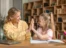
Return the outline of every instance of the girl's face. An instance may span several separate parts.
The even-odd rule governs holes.
[[[39,17],[39,23],[38,21],[39,25],[39,26],[44,27],[46,23],[46,22],[42,16]]]
[[[21,17],[20,16],[20,12],[16,12],[13,16],[12,18],[11,16],[11,20],[14,22],[19,22],[19,21]]]

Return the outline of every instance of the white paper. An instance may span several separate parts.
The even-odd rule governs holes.
[[[65,43],[61,40],[55,39],[57,40],[48,40],[49,43]]]
[[[32,44],[43,43],[65,43],[63,41],[59,40],[31,40],[30,43]]]
[[[30,43],[36,43],[34,44],[41,43],[48,43],[48,41],[44,40],[45,41],[37,40],[31,40]]]

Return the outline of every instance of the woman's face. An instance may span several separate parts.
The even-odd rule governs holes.
[[[13,16],[14,17],[11,17],[13,22],[19,22],[19,21],[21,17],[20,16],[20,12],[16,12]]]
[[[39,25],[39,26],[44,27],[46,23],[46,22],[42,16],[39,17],[39,23],[38,21]]]

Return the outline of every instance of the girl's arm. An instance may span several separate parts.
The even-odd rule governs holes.
[[[54,34],[53,38],[55,38],[55,29],[54,18],[53,13],[51,13],[51,18],[50,16],[51,20],[51,28],[53,31],[53,36]]]
[[[44,40],[48,40],[48,35],[46,34],[43,35],[37,32],[37,29],[36,31],[33,27],[32,30],[35,34],[36,34],[39,39]]]
[[[31,22],[31,29],[37,36],[38,37],[34,36],[36,40],[37,37],[42,40],[47,40],[48,39],[48,35],[47,34],[43,35],[39,33],[38,32],[34,27],[34,19],[32,19]]]
[[[34,39],[36,39],[38,37],[40,40],[48,40],[49,39],[49,35],[51,37],[51,34],[53,34],[53,32],[52,31],[48,31],[48,33],[43,35],[37,31],[38,31],[34,28],[34,20],[32,19],[32,21],[31,22],[33,22],[31,23],[31,29],[35,33],[35,35],[37,35],[37,37],[36,36],[34,36]],[[50,33],[52,33],[50,34]]]

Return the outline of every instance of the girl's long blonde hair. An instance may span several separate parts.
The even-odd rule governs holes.
[[[46,22],[46,26],[47,28],[51,28],[51,27],[50,23],[51,25],[50,21],[50,15],[47,13],[43,13],[38,17],[42,16]]]
[[[8,17],[7,15],[5,23],[9,22],[10,21],[11,21],[10,17],[12,17],[16,12],[20,12],[20,10],[13,7],[11,8],[10,8],[8,12]]]

